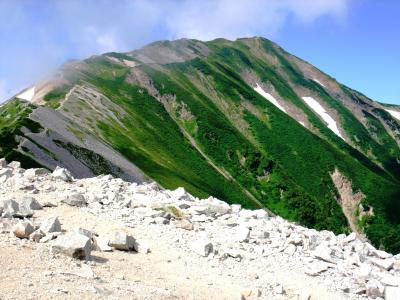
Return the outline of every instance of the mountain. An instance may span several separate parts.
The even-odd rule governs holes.
[[[78,178],[109,173],[127,180],[139,182],[154,180],[170,190],[181,186],[198,198],[211,195],[231,203],[238,203],[248,208],[263,207],[287,219],[318,229],[328,229],[337,233],[355,231],[366,237],[376,246],[392,252],[400,252],[400,107],[376,102],[348,87],[304,61],[290,54],[269,40],[257,37],[232,40],[218,39],[208,42],[186,39],[156,42],[129,53],[108,53],[81,61],[69,61],[51,78],[24,91],[0,107],[0,157],[21,161],[24,167],[43,166],[52,170],[58,165],[66,167]]]

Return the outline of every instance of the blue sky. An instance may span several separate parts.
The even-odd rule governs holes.
[[[219,37],[232,39],[245,36],[263,36],[276,42],[290,52],[308,61],[343,83],[378,101],[400,104],[400,1],[394,0],[190,0],[0,0],[0,102],[46,76],[68,59],[78,59],[109,51],[129,51],[156,40],[186,37],[207,40]]]

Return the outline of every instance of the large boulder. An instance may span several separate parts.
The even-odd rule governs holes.
[[[33,215],[33,211],[28,207],[22,205],[21,207],[15,199],[6,199],[1,201],[0,202],[0,208],[1,206],[3,212],[2,215],[3,217],[12,218],[10,217],[23,218],[30,217]]]
[[[130,235],[122,231],[116,231],[111,234],[108,245],[118,250],[123,250],[127,251],[134,250],[135,244],[135,239]]]
[[[53,251],[56,253],[61,253],[74,258],[79,259],[88,259],[90,255],[91,249],[91,240],[86,236],[75,232],[71,232],[64,235],[59,236],[55,241],[52,246]]]
[[[19,238],[29,238],[30,234],[31,234],[34,232],[34,228],[30,222],[26,221],[21,221],[14,226],[12,230],[15,236]]]

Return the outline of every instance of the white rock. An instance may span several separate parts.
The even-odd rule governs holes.
[[[236,239],[234,239],[238,242],[248,242],[248,241],[250,237],[250,231],[247,227],[241,226],[237,228],[236,235]]]
[[[64,235],[59,236],[55,241],[52,246],[53,251],[57,253],[61,253],[77,259],[88,259],[90,255],[91,249],[91,244],[90,240],[87,236],[77,233],[72,232]]]
[[[21,163],[16,161],[13,161],[9,163],[8,166],[9,167],[14,169],[18,169],[21,168]]]
[[[373,256],[374,255],[379,258],[382,259],[384,259],[391,258],[393,255],[384,251],[378,250],[374,250],[373,252]]]
[[[66,182],[70,182],[74,179],[73,178],[71,174],[67,169],[57,166],[55,170],[53,171],[52,176],[54,178],[62,180]]]
[[[46,219],[42,222],[40,227],[39,229],[46,234],[54,232],[61,232],[61,225],[59,220],[58,217],[54,217]]]
[[[380,280],[381,283],[386,286],[400,286],[400,277],[392,276],[394,275],[384,274],[382,278]]]
[[[344,239],[343,241],[346,243],[348,243],[354,241],[356,238],[356,233],[353,232],[351,233],[345,238]]]
[[[190,247],[192,251],[193,251],[199,255],[205,257],[206,257],[211,253],[213,252],[213,244],[209,241],[204,239],[200,239],[193,242]]]
[[[289,244],[284,251],[284,253],[285,253],[291,256],[296,252],[296,246],[293,244]]]
[[[305,269],[305,274],[312,276],[316,276],[325,271],[328,270],[328,265],[324,263],[319,262],[317,263],[313,263],[307,266],[306,271]]]
[[[315,250],[313,253],[314,257],[315,257],[322,260],[327,262],[334,263],[334,261],[331,256],[332,250],[328,247],[322,244],[315,248]]]
[[[399,300],[400,298],[400,287],[395,287],[387,286],[385,289],[385,300]]]
[[[381,268],[386,270],[390,270],[393,266],[394,264],[394,260],[392,259],[384,259],[386,260],[380,259],[371,259],[371,262],[375,265]]]
[[[42,176],[50,174],[50,171],[46,170],[48,169],[40,168],[37,168],[33,169],[27,169],[24,173],[24,177],[28,178],[29,179],[34,179],[39,176]]]
[[[94,236],[93,239],[93,250],[98,251],[105,252],[109,252],[113,250],[108,244],[109,244],[109,238],[99,237]]]
[[[175,221],[175,225],[177,229],[178,228],[184,229],[190,231],[194,229],[194,227],[192,223],[188,220],[184,219],[180,220]]]
[[[145,254],[150,253],[150,248],[146,242],[135,239],[134,242],[133,246],[135,251],[139,253]]]
[[[123,250],[127,251],[134,250],[135,239],[130,235],[124,232],[120,231],[116,231],[111,234],[108,245],[118,250]]]

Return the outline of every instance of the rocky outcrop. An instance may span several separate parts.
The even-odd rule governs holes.
[[[131,233],[130,228],[144,228],[143,235],[158,232],[156,241],[152,235],[152,245],[166,243],[200,265],[210,265],[220,272],[219,276],[225,276],[234,267],[233,277],[246,283],[249,287],[238,292],[239,299],[268,299],[281,298],[309,299],[312,293],[293,287],[290,281],[280,282],[273,285],[257,284],[257,278],[265,273],[277,273],[287,269],[287,280],[297,281],[302,275],[308,282],[314,282],[334,292],[337,297],[350,299],[373,298],[397,299],[400,294],[400,257],[377,249],[354,233],[337,235],[328,231],[318,231],[300,226],[270,215],[265,210],[247,210],[236,204],[231,205],[212,197],[202,200],[190,195],[182,188],[172,191],[162,189],[156,183],[142,184],[131,183],[108,176],[76,180],[72,177],[66,180],[45,172],[25,178],[24,173],[35,174],[30,170],[24,170],[14,164],[13,168],[4,165],[0,168],[11,169],[11,174],[4,183],[0,192],[0,198],[10,197],[16,200],[5,199],[1,202],[4,211],[18,211],[20,202],[32,211],[33,216],[26,216],[29,220],[20,220],[17,214],[3,213],[0,224],[15,224],[9,231],[25,243],[39,244],[49,248],[56,255],[51,259],[60,259],[63,255],[92,262],[101,253],[112,251],[132,255],[157,255],[157,260],[163,259],[164,253],[155,251],[147,241]],[[66,230],[59,220],[69,221],[67,216],[37,218],[36,214],[54,210],[56,205],[60,212],[73,210],[73,214],[83,211],[99,222],[102,227],[108,227],[107,220],[121,220],[125,228],[108,228],[108,234],[99,234],[82,224],[77,228]],[[72,205],[65,201],[68,195],[84,201],[85,205]],[[33,186],[30,196],[24,195],[26,186]],[[44,205],[41,211],[33,210],[52,200],[53,206]],[[174,269],[174,261],[165,257],[169,261]],[[245,274],[253,274],[249,281]],[[310,299],[323,299],[316,296]],[[0,244],[3,241],[0,233]]]

